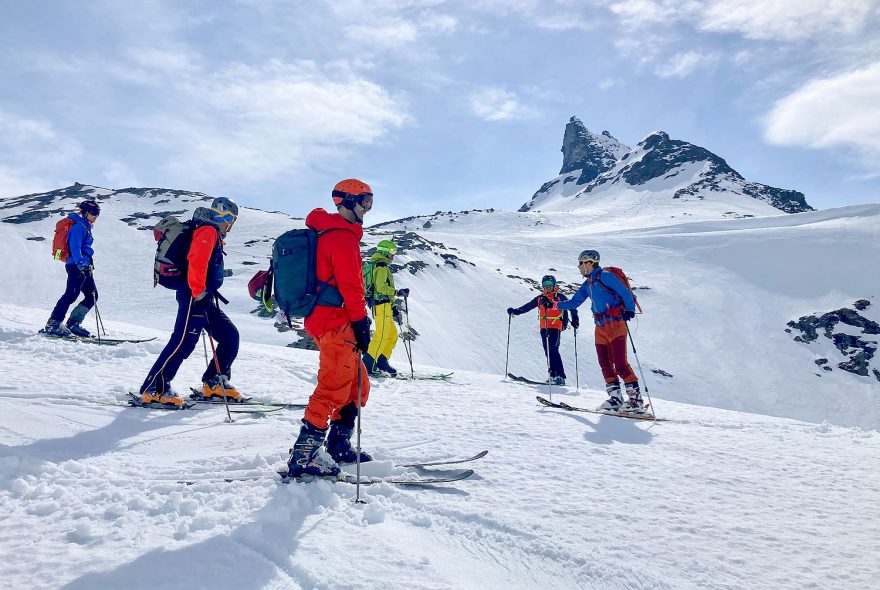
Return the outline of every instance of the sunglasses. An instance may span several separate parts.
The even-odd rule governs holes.
[[[594,264],[598,262],[599,261],[593,260],[580,260],[578,263],[579,266],[590,263]]]
[[[372,208],[373,202],[373,195],[370,193],[364,193],[355,197],[356,203],[360,205],[363,208],[368,211]]]
[[[546,288],[551,288],[555,286],[554,283],[550,282],[544,282],[543,285]]]

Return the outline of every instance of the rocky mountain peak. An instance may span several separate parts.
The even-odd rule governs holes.
[[[577,183],[584,184],[591,181],[604,172],[614,167],[618,159],[624,154],[628,152],[629,148],[621,143],[606,130],[597,135],[589,131],[580,119],[572,115],[565,129],[562,148],[563,162],[560,174],[581,170],[581,176]]]

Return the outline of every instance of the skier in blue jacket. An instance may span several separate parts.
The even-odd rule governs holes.
[[[609,397],[597,410],[641,414],[645,412],[637,378],[627,360],[626,344],[627,334],[626,322],[635,316],[635,300],[629,288],[613,273],[599,266],[600,254],[595,250],[585,250],[579,256],[579,270],[585,279],[581,287],[569,301],[557,302],[556,307],[560,310],[573,310],[590,298],[595,326],[595,343],[598,359],[606,384],[606,391]],[[628,398],[625,403],[622,399],[619,379],[623,380]],[[548,308],[554,306],[551,301],[542,299],[541,304]]]
[[[97,291],[92,273],[94,252],[93,247],[92,227],[100,214],[100,205],[94,200],[85,200],[78,205],[79,212],[69,214],[67,218],[73,221],[67,232],[67,242],[70,253],[65,262],[65,268],[67,275],[66,290],[56,304],[43,331],[49,335],[64,337],[90,337],[90,333],[81,326],[83,319],[95,303],[98,297]],[[81,293],[84,299],[72,310],[65,326],[62,322],[70,306]]]

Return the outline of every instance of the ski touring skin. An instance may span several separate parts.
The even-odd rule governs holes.
[[[274,475],[265,474],[235,477],[178,480],[177,484],[192,485],[203,483],[229,483],[241,481],[255,481],[269,478],[276,479],[280,476],[280,483],[307,483],[320,480],[341,483],[358,484],[358,479],[356,475],[342,473],[337,477],[322,478],[318,477],[298,478],[290,478],[286,470],[280,470]],[[386,484],[397,485],[411,485],[415,486],[430,485],[460,481],[471,477],[475,472],[469,469],[461,472],[446,476],[428,477],[398,476],[376,477],[360,477],[360,485]]]
[[[607,412],[571,406],[563,402],[558,403],[550,401],[540,396],[536,396],[537,400],[545,406],[569,411],[590,413],[615,417],[625,418],[637,420],[664,422],[670,420],[663,418],[656,418],[652,413],[639,414]],[[648,410],[650,406],[646,406],[645,409]]]
[[[46,338],[58,340],[64,340],[72,342],[82,342],[100,345],[105,345],[114,346],[125,343],[139,344],[156,340],[156,337],[140,339],[126,339],[108,338],[86,337],[79,337],[75,336],[67,337],[58,336],[46,333],[42,329],[37,333]]]

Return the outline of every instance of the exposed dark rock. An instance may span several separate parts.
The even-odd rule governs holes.
[[[30,241],[43,241],[47,238],[40,236],[33,236],[25,238]]]
[[[665,377],[671,378],[674,376],[673,375],[661,369],[655,369],[657,368],[653,369],[652,370],[653,373],[658,374]]]
[[[581,174],[577,182],[583,184],[590,182],[600,174],[614,167],[619,156],[630,150],[614,138],[605,130],[601,135],[604,139],[591,133],[577,117],[571,117],[565,129],[562,145],[563,161],[559,174],[580,170]]]
[[[808,344],[817,340],[822,336],[830,340],[845,359],[837,364],[838,368],[862,376],[867,376],[877,369],[871,369],[870,364],[877,351],[880,332],[880,324],[862,316],[859,309],[843,308],[820,315],[803,316],[796,321],[791,321],[786,325],[800,332],[793,338],[797,342]],[[850,334],[836,330],[840,323],[861,330],[861,335]],[[831,370],[829,359],[821,358],[813,361],[825,370]],[[871,304],[863,299],[857,301],[863,311]]]
[[[252,261],[242,261],[241,264],[244,265],[256,265],[260,263],[253,261]]]
[[[431,221],[429,220],[428,220],[421,226],[425,229],[428,229],[432,227]]]
[[[871,304],[871,302],[865,299],[860,299],[855,301],[853,305],[857,310],[862,311],[868,308]]]

